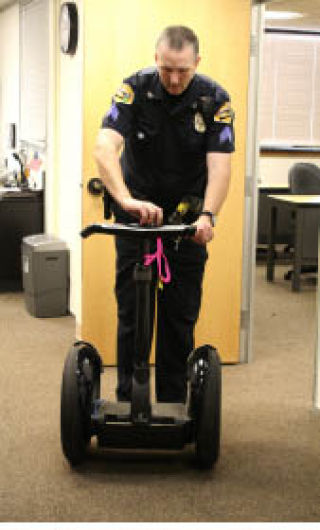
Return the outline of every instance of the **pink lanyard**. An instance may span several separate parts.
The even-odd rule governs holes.
[[[171,274],[169,266],[168,261],[163,251],[163,245],[161,237],[157,237],[157,249],[155,253],[151,254],[145,254],[144,259],[144,265],[149,266],[155,259],[157,262],[158,273],[160,280],[164,283],[169,283],[171,280]],[[164,262],[165,272],[166,276],[162,276],[162,258]]]

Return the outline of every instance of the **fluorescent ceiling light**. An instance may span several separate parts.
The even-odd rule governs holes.
[[[284,20],[302,18],[304,14],[294,12],[278,11],[265,11],[265,18],[269,20]]]

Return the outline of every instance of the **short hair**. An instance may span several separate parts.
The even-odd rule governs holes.
[[[192,29],[185,26],[180,26],[169,26],[164,29],[158,38],[156,44],[156,50],[162,41],[167,41],[170,48],[176,50],[180,51],[186,44],[191,44],[194,49],[195,56],[197,56],[199,52],[199,42],[198,38]]]

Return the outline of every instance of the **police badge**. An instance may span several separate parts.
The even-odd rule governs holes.
[[[202,115],[200,112],[196,112],[195,116],[194,117],[194,126],[196,131],[200,133],[204,133],[206,130],[206,126]]]

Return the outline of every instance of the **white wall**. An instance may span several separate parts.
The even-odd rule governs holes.
[[[19,123],[19,6],[16,4],[0,13],[0,158],[8,155],[8,139],[7,132],[9,123]]]
[[[81,212],[82,154],[82,86],[83,81],[82,0],[77,0],[80,22],[80,35],[77,53],[73,57],[65,56],[60,52],[59,43],[58,13],[61,0],[49,0],[50,9],[49,36],[50,49],[49,70],[47,151],[46,155],[45,219],[45,232],[56,235],[65,241],[70,249],[71,283],[70,310],[76,317],[77,322],[81,322],[81,241],[79,234],[81,227]],[[18,3],[0,13],[0,157],[6,155],[6,124],[13,122],[19,124],[19,7]]]
[[[55,57],[56,71],[51,77],[51,101],[55,98],[55,114],[51,108],[51,121],[55,120],[55,127],[56,134],[49,135],[49,160],[54,161],[48,173],[46,203],[47,210],[46,221],[47,231],[55,234],[66,242],[70,250],[70,274],[71,278],[70,309],[75,316],[78,326],[81,322],[81,265],[82,261],[80,232],[81,228],[82,180],[82,152],[83,98],[82,92],[83,78],[83,33],[82,29],[83,7],[83,0],[77,0],[79,16],[79,38],[77,50],[75,56],[65,55],[60,51],[58,39],[58,13],[61,0],[56,1],[56,29],[53,36],[53,42],[52,53]],[[54,151],[53,155],[50,151]]]
[[[267,187],[276,185],[284,186],[288,186],[288,173],[290,168],[297,162],[303,162],[314,163],[320,167],[320,157],[315,158],[307,157],[303,157],[303,152],[300,157],[293,157],[295,158],[275,156],[277,157],[267,156],[260,156],[258,185]]]

